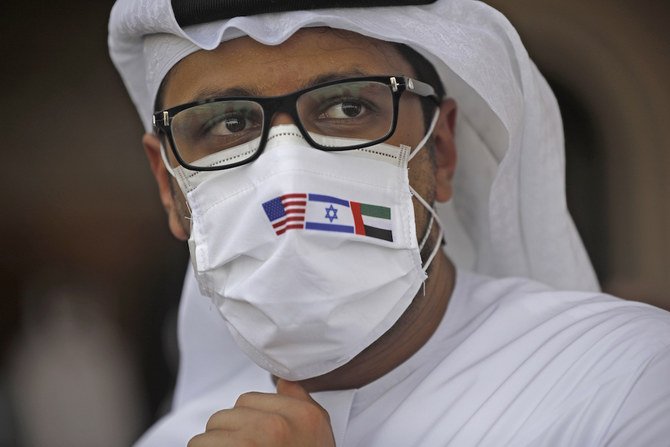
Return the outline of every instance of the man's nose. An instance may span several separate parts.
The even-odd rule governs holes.
[[[285,124],[296,124],[292,117],[288,113],[284,112],[277,112],[272,118],[270,125],[273,126]]]

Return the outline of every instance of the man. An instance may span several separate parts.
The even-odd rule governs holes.
[[[212,300],[223,319],[216,319],[186,292],[180,323],[182,366],[173,412],[144,436],[138,445],[353,445],[660,445],[667,440],[670,411],[670,317],[664,311],[598,294],[591,268],[568,215],[563,194],[561,129],[555,100],[507,21],[485,5],[467,0],[443,0],[420,5],[349,7],[289,11],[271,1],[218,9],[205,1],[117,1],[110,23],[110,50],[148,131],[143,141],[174,236],[188,241],[199,291]],[[454,199],[443,223],[432,205]],[[240,357],[228,341],[230,335],[254,364]],[[444,233],[449,256],[440,249]]]

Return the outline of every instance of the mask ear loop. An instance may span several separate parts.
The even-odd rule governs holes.
[[[427,241],[431,231],[433,223],[433,221],[436,221],[439,228],[439,232],[436,244],[428,258],[422,267],[426,274],[429,267],[441,246],[440,242],[443,238],[443,226],[439,217],[432,206],[427,203],[414,189],[410,184],[410,190],[412,194],[431,214],[431,218],[426,232],[418,248],[422,250]],[[440,109],[436,109],[426,133],[422,139],[409,154],[408,161],[412,159],[426,144],[435,129],[439,117]],[[425,296],[425,280],[423,286],[423,291]]]
[[[439,217],[432,206],[427,203],[410,185],[410,190],[413,196],[430,212],[431,216],[427,231],[419,245],[419,249],[422,250],[427,241],[431,231],[433,223],[436,220],[439,227],[439,236],[436,245],[431,253],[424,266],[424,272],[427,272],[429,266],[436,255],[441,245],[440,242],[443,237],[443,226]],[[440,110],[438,107],[435,111],[430,124],[426,133],[422,139],[411,152],[408,158],[410,160],[424,147],[432,134],[436,126],[439,116]]]
[[[172,176],[172,177],[176,178],[176,173],[175,173],[173,168],[168,161],[167,155],[165,147],[164,147],[162,143],[160,147],[160,152],[163,163],[166,169]]]
[[[409,154],[408,161],[412,159],[425,145],[432,134],[436,126],[439,116],[440,109],[436,109],[436,110],[426,133],[422,139]]]
[[[437,254],[441,246],[440,242],[443,238],[444,233],[442,223],[434,208],[430,205],[410,186],[410,190],[412,194],[431,214],[431,221],[434,220],[436,221],[439,228],[439,232],[436,244],[432,251],[430,255],[424,264],[423,268],[426,273],[430,265]],[[427,240],[427,235],[423,237]],[[429,234],[430,229],[427,233]]]
[[[165,167],[172,177],[176,179],[177,177],[176,173],[173,167],[169,164],[167,156],[166,150],[161,143],[160,151],[162,160]],[[192,220],[191,215],[193,214],[187,199],[183,202],[185,203],[189,213],[189,216],[182,216],[186,219],[190,221]]]
[[[419,251],[421,252],[425,246],[433,226],[434,218],[432,214],[431,214],[427,229],[426,230],[423,238],[419,245]]]

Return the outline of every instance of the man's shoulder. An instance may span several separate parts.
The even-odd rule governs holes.
[[[601,292],[560,291],[543,284],[524,278],[508,278],[496,279],[470,273],[463,273],[460,278],[462,282],[459,294],[453,303],[451,319],[465,338],[483,340],[478,346],[494,350],[512,347],[523,351],[570,352],[577,356],[579,352],[585,353],[597,345],[602,352],[618,352],[622,360],[635,355],[653,356],[657,352],[670,346],[670,312],[643,303],[624,300]]]
[[[629,425],[631,420],[642,421],[648,425],[667,419],[669,406],[656,403],[656,396],[648,390],[654,389],[663,396],[670,396],[670,383],[665,378],[670,371],[670,313],[646,304],[624,300],[596,292],[558,291],[540,283],[520,278],[496,279],[465,273],[461,275],[460,294],[443,324],[453,324],[443,341],[443,357],[402,405],[408,411],[401,416],[408,418],[418,405],[430,405],[441,415],[440,423],[432,423],[435,439],[452,439],[455,445],[471,445],[474,438],[482,445],[600,445],[603,439],[617,439],[613,431]],[[668,431],[664,428],[654,431],[654,440]],[[647,410],[654,405],[654,412]]]
[[[494,278],[467,272],[459,272],[460,278],[465,284],[464,292],[460,298],[462,306],[469,306],[480,313],[488,308],[491,313],[499,313],[515,320],[524,319],[531,325],[537,324],[541,321],[549,322],[559,320],[571,325],[580,322],[598,325],[606,321],[611,321],[638,326],[650,325],[664,331],[670,331],[670,312],[642,302],[626,300],[605,293],[594,291],[558,290],[547,285],[530,279],[518,277]]]

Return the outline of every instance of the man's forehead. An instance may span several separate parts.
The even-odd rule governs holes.
[[[191,54],[175,65],[169,74],[164,98],[166,107],[207,97],[240,94],[250,94],[256,96],[271,96],[283,94],[317,83],[339,78],[368,75],[384,75],[413,74],[412,67],[401,57],[394,44],[347,31],[328,28],[306,28],[297,32],[280,45],[268,46],[245,36],[222,43],[214,50],[202,50]]]
[[[213,85],[206,85],[195,91],[194,101],[202,100],[219,97],[248,96],[254,96],[261,97],[267,95],[263,88],[256,83],[251,82],[248,87],[241,86],[230,86],[223,88]],[[351,69],[328,72],[323,72],[313,77],[301,79],[299,88],[302,89],[315,85],[338,80],[366,76],[370,74],[366,70],[356,67]]]

